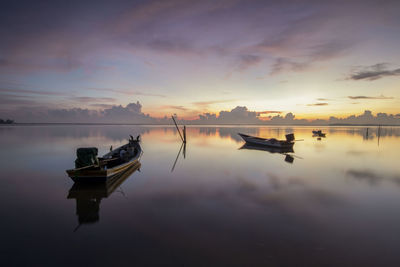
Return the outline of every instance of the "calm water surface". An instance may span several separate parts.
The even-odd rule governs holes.
[[[39,126],[15,126],[0,126],[0,163],[1,171],[0,188],[1,240],[0,258],[4,266],[21,265],[37,266],[140,265],[165,264],[187,266],[225,265],[302,266],[400,266],[400,160],[400,127],[382,127],[379,139],[375,127],[370,127],[368,137],[365,127],[326,127],[327,137],[319,140],[311,136],[311,127],[188,127],[188,145],[182,149],[178,133],[172,127],[118,126],[73,126],[69,125]],[[75,187],[64,171],[74,166],[76,147],[97,146],[101,155],[107,152],[110,146],[116,147],[126,142],[129,134],[142,136],[143,153],[140,170],[133,173],[114,188],[100,187]],[[294,132],[297,139],[305,139],[296,143],[291,156],[251,149],[239,149],[244,145],[237,132],[269,137],[283,138],[286,133]]]

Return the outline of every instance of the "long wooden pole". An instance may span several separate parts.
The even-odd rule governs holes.
[[[172,116],[171,116],[173,120],[179,134],[183,142],[185,142],[185,140],[184,140],[180,131],[179,127],[178,127],[174,117]]]
[[[182,142],[186,143],[186,126],[184,126],[183,131],[183,139],[184,141]]]

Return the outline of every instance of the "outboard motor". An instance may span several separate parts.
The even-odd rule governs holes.
[[[292,132],[291,134],[287,134],[286,136],[286,140],[287,142],[291,142],[295,140],[294,134]]]
[[[98,165],[99,163],[99,161],[97,157],[98,153],[98,149],[95,147],[92,147],[88,148],[78,148],[76,152],[77,158],[75,161],[75,166],[76,168],[80,168],[92,165]]]

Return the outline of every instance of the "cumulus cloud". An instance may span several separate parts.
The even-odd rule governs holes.
[[[218,114],[206,113],[199,115],[199,120],[185,121],[182,122],[197,124],[208,124],[219,123],[224,124],[228,123],[247,124],[259,124],[266,125],[270,124],[275,125],[328,125],[343,124],[366,125],[400,125],[400,115],[398,114],[378,113],[374,116],[371,111],[366,110],[362,115],[352,115],[345,118],[339,118],[332,116],[327,120],[323,119],[308,120],[304,119],[297,119],[295,115],[290,112],[283,116],[280,114],[274,116],[270,116],[268,120],[261,119],[260,116],[261,112],[250,111],[245,107],[238,106],[230,111],[222,111]]]
[[[247,123],[256,123],[260,122],[258,113],[254,111],[250,111],[244,106],[238,106],[233,109],[229,111],[220,111],[218,115],[209,113],[206,113],[199,115],[199,120],[195,123],[206,123],[204,124],[219,123],[226,124],[245,123],[247,120]]]
[[[360,67],[351,73],[348,79],[355,80],[367,80],[371,81],[379,79],[384,77],[391,76],[396,76],[400,75],[400,68],[395,69],[391,70],[387,69],[389,65],[388,63],[379,63],[377,64],[365,67]]]
[[[125,106],[119,105],[111,105],[94,103],[90,105],[101,109],[99,110],[95,110],[78,108],[64,109],[54,109],[42,107],[22,107],[12,111],[3,111],[1,115],[12,117],[16,122],[50,123],[157,123],[162,121],[151,117],[149,115],[142,112],[142,105],[138,102],[134,103],[131,103]]]
[[[141,104],[137,102],[125,106],[119,105],[112,105],[101,103],[91,103],[90,106],[99,108],[93,110],[89,109],[75,108],[70,109],[48,108],[37,106],[24,106],[11,110],[0,110],[0,117],[6,117],[14,120],[18,123],[123,123],[146,124],[170,124],[169,116],[158,118],[153,117],[148,114],[143,113]],[[199,114],[197,118],[188,120],[183,119],[179,119],[180,123],[191,124],[248,124],[271,125],[332,125],[343,124],[366,125],[400,125],[400,114],[377,113],[376,115],[367,110],[362,115],[352,115],[345,118],[339,118],[332,116],[327,120],[319,119],[313,120],[299,119],[291,112],[285,114],[281,111],[268,110],[264,111],[252,111],[244,106],[237,106],[230,110],[225,110],[218,113],[207,113]],[[186,110],[181,106],[170,106],[171,109]],[[263,117],[263,114],[278,114],[274,116]],[[26,104],[22,101],[21,104]]]

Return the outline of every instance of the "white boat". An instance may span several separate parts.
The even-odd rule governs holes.
[[[259,145],[272,147],[279,148],[292,148],[294,144],[294,136],[295,135],[291,134],[286,135],[286,140],[278,140],[274,138],[267,139],[248,135],[240,133],[238,133],[243,139],[247,143]]]

